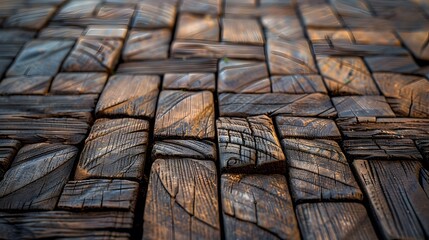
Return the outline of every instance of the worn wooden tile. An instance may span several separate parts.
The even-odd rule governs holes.
[[[216,145],[212,142],[205,140],[180,140],[172,139],[170,140],[166,139],[164,140],[155,142],[152,151],[152,159],[165,158],[188,158],[206,160],[216,160]]]
[[[192,239],[220,239],[220,228],[219,217],[216,168],[214,162],[197,160],[185,158],[178,159],[159,159],[154,162],[152,166],[147,194],[144,214],[143,239],[173,239],[177,238]]]
[[[271,92],[271,86],[268,71],[265,62],[246,60],[227,59],[223,59],[219,61],[218,74],[218,92],[252,93],[267,93]]]
[[[80,27],[68,26],[49,26],[39,31],[38,38],[45,38],[72,39],[77,39],[81,36],[84,31],[84,29]]]
[[[287,184],[285,176],[279,175],[255,175],[233,174],[223,174],[221,177],[221,189],[222,211],[225,233],[225,239],[300,239],[298,226]]]
[[[126,63],[120,64],[116,73],[137,74],[153,74],[176,73],[188,73],[192,72],[211,73],[216,72],[217,68],[217,59],[200,59],[176,59],[156,60],[152,60],[141,62],[136,62]]]
[[[257,6],[243,5],[226,5],[224,11],[225,9],[224,16],[244,17],[257,18],[269,15],[274,16],[280,16],[291,15],[295,14],[295,9],[289,6],[285,5],[273,5],[266,4]]]
[[[0,182],[3,178],[5,173],[9,168],[16,154],[21,146],[21,144],[19,141],[11,139],[0,139]]]
[[[355,43],[349,43],[338,41],[331,42],[327,40],[323,40],[325,41],[313,42],[313,46],[314,52],[317,55],[345,56],[367,56],[387,54],[390,55],[404,55],[408,54],[408,51],[400,46],[371,45]]]
[[[34,30],[38,30],[42,28],[49,20],[56,10],[56,7],[42,6],[37,7],[28,7],[19,9],[12,15],[5,20],[4,26],[10,28],[21,28]]]
[[[25,146],[20,149],[9,170],[5,173],[3,181],[0,181],[0,209],[7,210],[53,210],[55,207],[62,190],[68,179],[73,166],[74,161],[78,153],[78,149],[72,146],[57,144],[40,143]]]
[[[165,74],[163,80],[163,89],[180,90],[178,89],[193,90],[205,90],[214,91],[216,83],[215,78],[215,73],[200,73],[196,72],[194,73],[181,73],[183,74],[167,73]]]
[[[300,75],[292,75],[272,76],[271,79],[272,92],[277,93],[303,94],[304,93],[321,93],[328,94],[327,90],[320,75],[304,75],[298,74]]]
[[[259,94],[241,94],[223,93],[219,95],[219,108],[221,116],[243,116],[267,114],[271,115],[284,114],[294,116],[308,116],[331,117],[335,117],[337,113],[330,100],[329,96],[320,93],[306,94],[283,94],[279,93]]]
[[[419,70],[420,68],[414,60],[410,55],[406,55],[402,56],[370,56],[363,58],[372,72],[386,72],[407,73],[412,73]]]
[[[19,75],[34,76],[51,76],[55,75],[58,71],[60,67],[63,60],[66,56],[72,47],[74,43],[73,41],[63,40],[62,41],[56,40],[34,40],[26,44],[24,48],[20,53],[12,65],[7,72],[7,76],[15,76]]]
[[[176,14],[176,6],[167,2],[158,1],[147,1],[145,2],[140,2],[137,7],[132,25],[132,27],[137,28],[172,28],[174,25]]]
[[[209,139],[213,139],[215,134],[214,117],[214,103],[212,93],[208,91],[192,92],[169,90],[165,90],[160,93],[155,121],[154,135],[158,138],[186,138]]]
[[[327,4],[303,4],[299,6],[299,8],[301,13],[305,24],[308,27],[341,27],[342,25],[331,7]]]
[[[279,115],[275,119],[276,125],[280,135],[279,134],[280,138],[320,138],[337,139],[341,139],[341,135],[334,121],[329,119],[316,118],[306,117],[291,117]]]
[[[399,31],[398,33],[402,41],[413,54],[417,58],[425,60],[429,60],[428,36],[428,31],[424,31]]]
[[[352,31],[353,37],[357,44],[377,45],[381,45],[400,46],[401,42],[392,31],[379,30],[357,29],[353,29]],[[340,0],[343,1],[344,3],[344,0]]]
[[[261,22],[263,27],[264,27],[266,32],[267,38],[277,37],[288,40],[305,39],[303,29],[300,23],[299,18],[294,14],[289,15],[280,16],[270,15],[266,15],[261,18]]]
[[[127,34],[128,29],[126,25],[89,25],[83,33],[84,36],[88,38],[95,38],[102,39],[106,38],[113,39],[119,39],[124,40]]]
[[[149,75],[114,75],[110,77],[106,86],[101,95],[96,108],[96,114],[100,116],[106,116],[123,115],[131,117],[147,117],[152,118],[155,114],[157,95],[158,97],[160,80],[159,76]]]
[[[180,10],[182,12],[188,12],[201,14],[214,15],[218,15],[221,13],[222,9],[222,1],[220,0],[183,0],[181,1]]]
[[[301,204],[296,207],[296,212],[301,231],[304,239],[313,239],[317,240],[328,239],[378,239],[378,238],[365,208],[362,204],[357,203],[335,202],[326,202],[322,203],[309,203]]]
[[[138,60],[155,59],[167,59],[168,57],[169,46],[171,37],[171,32],[167,29],[160,29],[158,30],[132,30],[129,35],[124,47],[122,54],[122,58],[126,61]]]
[[[378,95],[379,92],[373,80],[362,59],[357,57],[331,57],[323,56],[325,57],[318,56],[317,60],[319,68],[330,93],[334,95]]]
[[[345,96],[343,97],[333,97],[332,101],[338,113],[338,117],[395,117],[394,113],[387,102],[384,96]]]
[[[178,21],[175,37],[176,39],[195,40],[215,41],[219,41],[219,22],[217,17],[208,15],[200,15],[194,14],[184,13],[179,16]]]
[[[239,43],[243,44],[247,44],[264,45],[264,37],[261,26],[257,20],[252,18],[247,19],[243,18],[236,18],[226,17],[222,19],[222,41],[229,42]]]
[[[50,90],[50,93],[59,94],[100,94],[103,89],[105,84],[107,81],[108,74],[104,73],[58,73],[52,83]]]
[[[48,92],[51,82],[51,77],[37,76],[30,77],[22,76],[16,77],[11,77],[3,79],[0,83],[0,94],[45,94]]]
[[[76,170],[75,179],[79,180],[91,178],[121,178],[142,179],[146,155],[146,150],[148,142],[148,135],[149,125],[148,121],[144,120],[128,118],[123,118],[119,119],[98,119],[94,124],[88,137],[86,138],[84,147]]]
[[[255,6],[257,5],[257,1],[255,0],[225,0],[225,5],[228,6],[240,5],[251,6]]]
[[[307,40],[292,40],[268,39],[266,48],[268,56],[268,60],[270,73],[273,75],[277,74],[281,75],[298,74],[307,74],[318,73],[309,47]]]
[[[82,211],[83,210],[124,210],[133,212],[136,206],[139,188],[139,184],[137,182],[126,180],[120,180],[116,179],[112,180],[104,179],[88,179],[90,180],[74,181],[69,181],[65,186],[60,197],[57,208],[62,209]]]
[[[95,12],[98,5],[101,1],[99,0],[90,0],[84,1],[76,0],[72,0],[67,2],[64,6],[62,6],[54,18],[54,20],[57,20],[69,18],[74,18],[72,17],[78,18],[89,17]]]
[[[217,120],[218,144],[219,150],[221,171],[226,172],[241,172],[245,173],[254,172],[267,173],[265,172],[276,173],[285,173],[285,157],[281,149],[279,140],[277,138],[272,120],[267,116],[261,115],[244,118],[228,118],[222,117]]]
[[[353,1],[347,0],[331,0],[330,2],[335,9],[340,15],[345,16],[363,16],[361,17],[367,16],[371,16],[372,12],[368,3],[364,0],[351,0]]]
[[[422,167],[420,162],[412,161],[378,161],[356,160],[353,164],[356,170],[358,177],[369,200],[371,210],[375,218],[379,228],[384,238],[389,239],[422,239],[428,236],[429,226],[429,199],[419,182],[419,175]]]
[[[36,32],[27,30],[17,29],[0,29],[0,42],[3,43],[19,43],[23,44],[33,39],[36,34]]]

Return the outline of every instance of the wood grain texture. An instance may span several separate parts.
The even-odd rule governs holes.
[[[347,0],[331,0],[330,2],[335,9],[340,15],[353,16],[363,16],[361,17],[367,16],[371,16],[372,14],[368,3],[364,0],[351,0],[353,1]]]
[[[108,75],[104,73],[58,73],[54,79],[50,88],[50,93],[59,94],[100,94],[103,89],[105,84],[107,81]]]
[[[121,210],[134,212],[136,205],[139,188],[139,184],[136,182],[125,180],[92,179],[87,180],[77,181],[69,181],[65,186],[60,197],[57,208],[62,209],[82,211],[95,210]]]
[[[201,73],[195,72],[197,73],[185,73],[181,74],[167,73],[164,75],[163,82],[163,89],[177,90],[181,89],[190,90],[205,90],[214,91],[216,83],[215,78],[215,73]]]
[[[193,140],[177,140],[175,139],[170,140],[156,141],[152,150],[152,159],[167,158],[188,158],[206,160],[216,160],[217,157],[216,144],[210,141],[202,140],[203,141]]]
[[[80,27],[68,26],[49,26],[40,30],[39,35],[38,33],[38,38],[46,39],[47,38],[52,38],[65,39],[63,38],[70,39],[77,39],[81,36],[84,31],[84,29]]]
[[[179,16],[177,26],[175,37],[177,39],[195,40],[214,41],[214,42],[219,41],[219,36],[220,32],[219,28],[219,22],[217,17],[208,15],[200,15],[194,14],[184,13]]]
[[[267,38],[278,37],[282,39],[292,40],[301,39],[305,39],[304,35],[303,30],[298,17],[294,14],[289,15],[285,14],[284,16],[266,15],[261,18],[261,22],[263,27],[264,27]]]
[[[264,37],[261,26],[256,19],[251,19],[224,17],[226,18],[222,18],[222,41],[229,42],[239,43],[243,44],[247,44],[264,45]]]
[[[30,77],[22,76],[16,77],[11,77],[3,79],[0,83],[0,94],[10,95],[13,94],[35,94],[33,95],[41,94],[45,94],[48,92],[51,82],[51,77],[37,76]]]
[[[375,161],[357,160],[352,163],[356,170],[358,177],[369,200],[370,206],[379,228],[383,236],[387,239],[422,239],[427,237],[429,232],[429,199],[419,182],[419,176],[421,168],[421,163],[414,161]]]
[[[283,175],[255,175],[233,174],[223,174],[221,177],[221,188],[222,210],[225,233],[225,239],[300,239],[297,221],[295,216],[291,198],[289,194],[286,179]]]
[[[387,102],[384,96],[345,96],[343,97],[333,97],[332,101],[338,113],[338,117],[395,117],[394,113]]]
[[[223,93],[219,95],[219,108],[221,116],[243,116],[267,114],[272,115],[282,114],[294,116],[308,116],[331,117],[335,117],[337,113],[331,102],[329,96],[317,93],[309,94],[293,94],[295,95],[287,94],[274,93],[262,94],[241,94]]]
[[[1,78],[6,71],[10,65],[12,63],[13,59],[0,59],[0,76]]]
[[[132,117],[147,117],[151,118],[155,116],[156,102],[159,91],[160,80],[159,76],[147,75],[115,75],[110,77],[108,82],[100,97],[96,109],[96,114],[100,116],[112,116],[116,115]]]
[[[407,55],[402,56],[373,56],[365,57],[365,61],[372,72],[385,72],[406,73],[412,73],[418,71],[419,67],[412,57],[413,56]]]
[[[220,0],[183,0],[181,1],[180,10],[182,12],[188,12],[201,14],[214,15],[218,15],[221,13],[222,9],[222,1]]]
[[[10,28],[21,28],[35,30],[40,30],[48,21],[57,9],[55,7],[43,6],[38,7],[28,7],[19,9],[12,15],[5,20],[4,26]]]
[[[340,42],[321,41],[319,42],[314,42],[313,45],[314,53],[317,55],[322,55],[345,56],[369,56],[385,54],[388,55],[404,55],[408,54],[407,50],[399,46],[372,45],[361,44],[357,43],[352,44],[348,43]]]
[[[303,4],[298,7],[302,15],[304,22],[307,27],[341,27],[342,25],[338,19],[332,8],[327,4]]]
[[[280,135],[278,136],[281,138],[318,138],[337,139],[341,139],[341,135],[334,121],[329,119],[316,118],[306,117],[291,117],[279,115],[275,117],[275,122]]]
[[[143,239],[220,239],[220,230],[218,206],[217,185],[216,169],[215,164],[211,161],[205,161],[182,158],[180,159],[158,159],[153,163],[149,182],[144,214]]]
[[[66,183],[72,170],[74,161],[78,153],[78,149],[72,146],[57,144],[40,143],[38,144],[27,145],[21,148],[18,153],[10,168],[4,175],[4,180],[0,182],[0,209],[7,210],[53,210],[56,205],[62,189]]]
[[[429,140],[427,140],[421,139],[423,140],[418,140],[417,139],[416,144],[418,148],[422,154],[423,158],[427,160],[425,161],[429,161]],[[429,192],[428,190],[427,192]],[[429,191],[429,188],[428,189]]]
[[[378,239],[364,206],[358,203],[331,202],[333,203],[324,202],[326,203],[307,203],[298,205],[296,211],[297,216],[301,231],[304,239],[313,239],[317,240],[328,239],[365,239],[369,240],[374,239]]]
[[[264,115],[244,118],[228,118],[222,117],[217,120],[218,143],[220,160],[220,167],[222,172],[237,172],[248,173],[253,172],[264,173],[268,172],[273,173],[284,173],[286,164],[284,155],[280,146],[280,143],[276,135],[273,123],[271,119]]]
[[[226,5],[224,11],[225,9],[224,15],[227,16],[235,16],[233,17],[240,16],[238,17],[256,18],[261,17],[269,15],[274,16],[280,16],[291,15],[295,14],[295,9],[289,6],[285,5],[270,5],[268,4],[262,5],[257,6],[233,5],[227,6],[229,5]]]
[[[83,33],[83,36],[90,38],[101,39],[107,38],[112,39],[117,39],[124,40],[127,34],[128,29],[126,25],[88,25]]]
[[[318,56],[317,60],[319,68],[330,93],[334,95],[378,95],[379,92],[373,80],[362,59],[355,57],[322,57]]]
[[[295,202],[312,201],[351,200],[359,201],[363,199],[363,195],[355,179],[345,156],[342,152],[340,147],[335,141],[322,139],[311,140],[287,138],[281,141],[287,160],[289,176],[289,181],[291,185],[291,193]]]
[[[21,146],[21,144],[19,141],[11,139],[0,139],[0,182],[3,178],[5,173],[9,168],[16,154]]]
[[[142,179],[145,162],[148,139],[148,134],[149,125],[148,121],[144,120],[128,118],[120,119],[98,119],[94,124],[85,142],[76,171],[75,178],[77,180],[92,178],[113,178]]]
[[[398,33],[402,41],[413,54],[417,58],[425,60],[429,60],[428,36],[428,32],[423,30],[424,31],[399,31]]]
[[[328,94],[327,90],[320,75],[286,75],[282,76],[272,76],[271,79],[272,88],[272,92],[277,93],[303,94],[304,93],[321,93]]]
[[[170,137],[206,139],[213,139],[215,134],[214,123],[214,105],[212,93],[208,91],[190,92],[170,90],[166,90],[161,92],[159,97],[156,117],[155,122],[154,135],[158,138],[166,138]]]
[[[176,15],[176,6],[167,2],[148,1],[146,2],[139,2],[135,13],[135,17],[132,24],[132,27],[137,28],[173,28]]]
[[[171,37],[171,32],[167,29],[160,29],[158,30],[132,30],[129,35],[124,47],[122,54],[122,58],[126,61],[136,60],[157,59],[167,59],[168,57],[169,46]]]
[[[140,62],[124,63],[119,65],[117,73],[136,74],[153,74],[176,73],[185,73],[196,72],[209,73],[216,72],[217,68],[217,59],[208,59],[200,58],[198,59],[175,59],[159,60],[155,60]]]
[[[22,49],[23,45],[22,43],[2,43],[0,46],[0,57],[3,58],[8,58],[12,59],[16,57],[20,51]]]
[[[223,59],[219,61],[218,74],[218,92],[252,93],[269,93],[271,90],[271,86],[268,71],[265,62],[246,60],[226,59],[228,60]]]
[[[3,43],[19,43],[23,44],[33,39],[36,34],[36,32],[27,30],[17,29],[0,29],[0,42]]]

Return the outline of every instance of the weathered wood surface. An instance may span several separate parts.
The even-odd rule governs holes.
[[[77,147],[59,144],[55,144],[39,143],[41,144],[26,145],[20,149],[9,170],[5,173],[4,178],[0,183],[0,209],[7,210],[54,210],[62,190],[68,179],[78,152]]]
[[[79,180],[91,178],[111,178],[142,179],[146,155],[146,150],[148,142],[148,135],[149,123],[145,120],[126,118],[120,119],[98,119],[94,124],[89,135],[85,141],[85,145],[82,151],[78,165],[76,169],[75,179]]]
[[[200,59],[175,59],[159,60],[155,60],[140,62],[136,62],[124,63],[120,64],[116,73],[137,74],[153,74],[176,73],[187,73],[194,72],[211,73],[216,72],[217,68],[217,59]]]
[[[176,15],[176,7],[172,4],[167,2],[147,1],[145,2],[139,2],[135,14],[134,20],[131,27],[138,28],[173,28]]]
[[[212,142],[205,140],[182,140],[170,139],[172,140],[165,139],[167,140],[160,141],[156,141],[152,149],[152,159],[167,158],[188,158],[206,160],[215,160],[217,157],[216,144]]]
[[[222,1],[220,0],[182,0],[180,6],[180,11],[184,12],[188,12],[201,14],[214,15],[218,15],[221,13],[222,9]]]
[[[343,26],[335,14],[332,8],[327,4],[302,4],[299,8],[301,12],[304,22],[307,27],[340,27]]]
[[[248,44],[263,45],[264,43],[264,37],[261,26],[257,20],[258,19],[252,19],[236,18],[226,17],[222,19],[222,41],[238,43],[244,44]]]
[[[219,41],[220,30],[219,21],[216,16],[205,15],[201,15],[185,13],[179,16],[177,26],[175,37],[177,39],[194,40],[215,41],[213,42]]]
[[[0,139],[0,181],[2,180],[5,173],[9,168],[16,154],[21,146],[21,144],[19,141],[11,139]]]
[[[342,152],[340,147],[335,141],[322,139],[311,140],[287,138],[281,141],[287,160],[289,176],[289,181],[291,185],[291,193],[295,202],[315,201],[346,200],[363,200],[363,195],[355,179],[345,156]]]
[[[266,5],[253,6],[235,5],[225,6],[225,8],[224,15],[229,17],[230,16],[237,17],[235,16],[244,17],[257,18],[269,15],[274,16],[282,16],[295,14],[295,11],[292,7],[288,6],[280,6],[265,4]]]
[[[10,95],[15,94],[31,94],[36,95],[41,94],[45,94],[48,92],[51,82],[51,77],[37,76],[28,77],[24,76],[18,76],[16,77],[11,77],[3,79],[0,83],[0,94]]]
[[[147,194],[144,214],[143,239],[220,239],[220,230],[217,187],[216,165],[211,161],[206,161],[183,158],[179,159],[159,159],[154,162],[152,166]]]
[[[298,17],[294,14],[280,16],[270,15],[266,15],[261,18],[261,22],[265,30],[266,35],[268,38],[277,37],[288,40],[304,39],[303,29],[301,25]]]
[[[427,160],[425,161],[429,161],[429,140],[425,140],[423,139],[421,140],[417,140],[416,143],[417,146],[420,151],[425,159]]]
[[[282,76],[272,76],[271,79],[272,88],[272,92],[277,93],[303,94],[304,93],[323,93],[328,94],[327,90],[320,75],[286,75]]]
[[[334,121],[329,119],[316,118],[304,117],[291,117],[279,115],[275,119],[276,125],[281,138],[318,138],[337,139],[341,139],[341,135]]]
[[[423,239],[429,237],[429,196],[426,194],[419,181],[421,166],[420,162],[410,161],[376,161],[356,160],[353,163],[365,193],[368,197],[372,213],[375,216],[376,222],[383,236],[387,239]]]
[[[182,89],[189,90],[205,90],[214,91],[216,86],[215,75],[214,73],[200,73],[196,72],[194,73],[184,73],[182,74],[166,73],[163,78],[163,89],[178,90]]]
[[[425,31],[399,31],[398,33],[400,37],[403,42],[411,51],[414,55],[415,56],[420,59],[429,60],[429,50],[427,42],[428,42],[428,32],[427,30]]]
[[[225,239],[300,239],[297,221],[295,216],[291,198],[289,194],[286,179],[283,175],[256,175],[234,174],[223,174],[221,177],[221,195],[223,219],[225,235]]]
[[[14,60],[10,59],[0,59],[0,77],[4,75],[4,74],[7,70],[9,66],[12,62]]]
[[[221,171],[226,172],[235,172],[248,173],[253,172],[268,173],[285,173],[286,164],[285,157],[282,151],[279,140],[276,135],[273,123],[271,119],[264,115],[256,116],[244,118],[228,118],[222,117],[217,120],[218,143]]]
[[[326,202],[324,203],[307,203],[298,205],[296,211],[297,216],[301,231],[304,239],[313,239],[317,240],[328,239],[365,239],[369,240],[378,238],[369,218],[366,210],[364,206],[358,203],[331,202],[331,203]]]
[[[37,32],[19,29],[0,29],[0,42],[3,43],[19,43],[23,44],[33,39],[36,33]]]
[[[104,73],[58,73],[50,86],[50,93],[57,94],[77,94],[75,95],[84,94],[100,94],[103,89],[105,84],[107,81],[108,75]]]
[[[71,39],[75,40],[79,38],[82,34],[84,31],[84,29],[80,27],[68,26],[49,26],[44,28],[39,32],[38,37],[38,38],[47,39],[53,38],[64,39]]]
[[[171,37],[171,33],[170,30],[164,29],[157,30],[132,30],[129,35],[124,47],[122,54],[122,58],[126,61],[136,60],[157,59],[167,59],[168,57],[169,46]]]
[[[342,97],[335,97],[331,99],[338,113],[338,117],[395,117],[394,113],[387,102],[384,96],[346,96]]]
[[[117,39],[124,40],[127,34],[128,29],[126,25],[89,25],[85,30],[82,35],[89,38],[100,39],[108,38],[113,39]]]
[[[4,27],[11,28],[21,28],[34,30],[38,30],[42,28],[48,21],[57,9],[54,7],[40,6],[38,7],[29,7],[18,9],[14,14],[7,18],[3,25]]]
[[[317,55],[327,55],[344,56],[348,56],[352,55],[357,56],[368,56],[384,54],[395,55],[404,55],[408,54],[407,50],[406,50],[400,46],[371,45],[360,44],[356,43],[353,44],[341,42],[324,41],[322,42],[317,42],[313,43],[314,53]]]
[[[385,72],[406,73],[411,73],[415,72],[419,70],[419,66],[410,55],[405,55],[401,56],[373,56],[365,57],[365,61],[372,72]]]
[[[209,139],[213,139],[215,134],[214,117],[213,94],[208,91],[192,92],[169,90],[167,90],[160,93],[155,121],[154,135],[158,138],[186,138]]]

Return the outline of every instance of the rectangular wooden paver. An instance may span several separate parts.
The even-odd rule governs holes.
[[[229,42],[233,42],[238,43],[247,44],[264,45],[264,38],[263,34],[262,29],[259,23],[256,19],[251,19],[224,17],[226,18],[222,18],[222,41]]]
[[[158,29],[156,30],[132,30],[129,35],[124,45],[122,53],[122,58],[126,61],[131,61],[153,59],[167,59],[168,57],[169,46],[171,37],[171,31],[167,29]]]
[[[2,80],[0,84],[0,93],[9,95],[16,94],[25,94],[42,95],[47,93],[49,89],[51,82],[52,77],[48,76],[29,76],[31,77],[23,76],[17,76],[15,77],[9,77]]]
[[[214,73],[202,73],[196,72],[194,73],[166,73],[163,78],[163,89],[176,90],[182,89],[189,90],[205,90],[214,91],[216,86],[215,75]]]
[[[217,68],[217,59],[169,59],[165,60],[155,60],[140,62],[136,62],[124,63],[120,64],[116,73],[133,74],[153,74],[176,73],[183,73],[196,72],[211,73],[216,72]]]
[[[276,125],[279,133],[279,138],[312,138],[341,139],[341,135],[336,124],[334,120],[329,119],[306,117],[296,117],[284,116],[280,115],[275,118]]]
[[[338,113],[338,117],[395,117],[394,113],[387,102],[384,96],[346,96],[342,97],[335,97],[331,99]]]
[[[152,149],[152,159],[167,158],[188,158],[206,160],[216,160],[217,156],[216,144],[210,141],[204,140],[188,140],[170,139],[166,139],[161,141],[156,141]]]
[[[194,40],[215,41],[213,42],[219,41],[220,30],[219,21],[216,16],[194,14],[188,13],[184,13],[179,16],[175,36],[176,39],[190,40]]]
[[[301,94],[308,93],[322,93],[326,94],[328,93],[323,81],[322,77],[320,75],[310,74],[311,75],[305,74],[298,74],[296,75],[283,75],[271,76],[271,80],[272,92],[277,93]]]
[[[70,95],[77,94],[75,95],[84,94],[100,94],[103,89],[108,77],[107,73],[58,73],[54,79],[50,87],[50,93],[57,94],[65,94],[63,95],[72,94]]]
[[[173,28],[176,15],[176,9],[175,5],[167,2],[147,1],[149,2],[139,2],[136,10],[134,19],[132,23],[132,27],[137,28],[144,28],[148,29],[155,28]]]

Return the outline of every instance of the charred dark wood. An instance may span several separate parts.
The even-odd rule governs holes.
[[[188,158],[206,160],[216,160],[216,145],[212,142],[204,140],[200,141],[194,140],[169,140],[164,140],[155,142],[152,151],[152,159],[165,158]]]
[[[280,138],[320,138],[337,139],[341,139],[341,135],[334,121],[329,119],[316,118],[304,117],[291,117],[279,115],[275,119],[277,128],[280,134]]]

